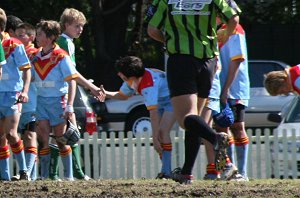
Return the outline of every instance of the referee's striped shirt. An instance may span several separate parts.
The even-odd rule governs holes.
[[[160,0],[155,13],[149,22],[149,25],[156,28],[161,29],[165,32],[166,47],[169,54],[187,54],[201,59],[204,58],[211,58],[218,54],[216,32],[216,16],[219,15],[226,23],[236,12],[228,6],[225,0]]]

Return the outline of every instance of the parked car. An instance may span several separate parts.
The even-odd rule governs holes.
[[[270,60],[249,60],[249,67],[250,89],[250,96],[249,105],[245,112],[245,124],[246,128],[252,128],[263,127],[274,128],[279,124],[268,120],[268,113],[278,113],[282,110],[285,105],[286,107],[295,96],[291,94],[287,96],[270,96],[267,92],[263,85],[264,75],[271,71],[276,71],[283,70],[289,66],[287,64],[280,61]]]
[[[134,135],[141,133],[147,133],[152,134],[151,124],[150,119],[149,112],[144,104],[143,97],[139,95],[135,95],[126,100],[107,99],[104,103],[99,102],[92,97],[90,97],[90,101],[96,114],[98,126],[99,131],[132,131]]]
[[[76,95],[74,101],[73,108],[74,106],[74,112],[76,116],[77,125],[80,132],[82,133],[87,132],[90,134],[92,134],[97,131],[97,123],[94,110],[93,109],[89,101],[89,95],[84,88],[78,85],[76,91]]]
[[[277,134],[279,140],[285,136],[289,139],[285,141],[280,140],[278,144],[278,154],[275,154],[275,148],[272,144],[271,151],[271,158],[273,162],[278,158],[278,173],[281,178],[284,178],[284,176],[291,178],[300,178],[300,133],[299,129],[300,125],[300,96],[296,96],[287,107],[283,109],[280,113],[270,113],[268,117],[269,120],[276,123],[279,123],[278,127],[274,130],[274,134],[278,133]],[[296,139],[292,138],[292,131],[296,131],[295,132]],[[285,173],[284,168],[286,166],[289,171]],[[274,174],[274,166],[272,166],[273,176]],[[293,166],[295,170],[293,173]],[[292,146],[294,142],[294,147]],[[294,149],[294,154],[292,153]]]
[[[285,96],[270,96],[265,89],[263,85],[264,74],[265,74],[271,71],[279,70],[283,70],[288,67],[287,64],[280,61],[270,60],[249,60],[249,68],[250,86],[251,84],[250,92],[251,98],[249,102],[249,106],[246,110],[245,121],[247,128],[266,127],[276,127],[279,123],[272,122],[267,119],[268,113],[277,113],[295,97],[293,95]],[[136,95],[124,101],[109,99],[102,103],[100,103],[91,98],[92,105],[97,115],[97,122],[100,131],[133,131],[133,134],[142,133],[146,132],[151,134],[151,125],[148,111],[144,105],[142,96]]]

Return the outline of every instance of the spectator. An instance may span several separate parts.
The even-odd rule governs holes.
[[[59,37],[57,43],[61,48],[68,52],[70,57],[75,67],[76,66],[75,55],[75,46],[72,39],[79,38],[83,30],[83,28],[86,22],[86,19],[83,13],[73,8],[66,8],[62,14],[60,18],[60,25],[63,33]],[[90,177],[84,174],[81,166],[79,149],[77,144],[71,145],[72,151],[72,157],[74,177],[78,179],[90,180]],[[50,178],[54,180],[59,180],[58,173],[58,162],[59,152],[58,148],[54,139],[52,139],[50,146],[51,153],[50,174]],[[74,112],[71,118],[72,123],[76,126],[76,118]],[[80,75],[80,73],[77,74]]]

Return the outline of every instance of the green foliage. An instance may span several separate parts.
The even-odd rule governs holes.
[[[297,0],[272,0],[248,1],[241,0],[237,2],[242,9],[243,13],[242,12],[241,18],[244,22],[252,24],[300,24],[300,2]]]

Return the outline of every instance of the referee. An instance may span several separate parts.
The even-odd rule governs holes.
[[[187,184],[191,183],[193,178],[192,173],[193,166],[199,150],[201,137],[207,140],[214,146],[215,152],[215,163],[217,171],[224,168],[226,160],[226,148],[228,145],[228,137],[226,133],[217,133],[211,128],[207,124],[199,115],[198,106],[204,103],[209,94],[216,67],[218,51],[217,47],[216,26],[216,16],[218,15],[227,25],[225,37],[228,37],[233,34],[236,27],[239,22],[239,18],[237,14],[228,4],[226,0],[161,0],[159,1],[153,1],[156,3],[153,15],[149,21],[148,28],[148,33],[150,37],[165,44],[169,55],[167,66],[167,75],[171,98],[176,118],[180,126],[186,130],[185,137],[185,161],[183,167],[173,170],[172,175],[172,179],[180,183]]]

